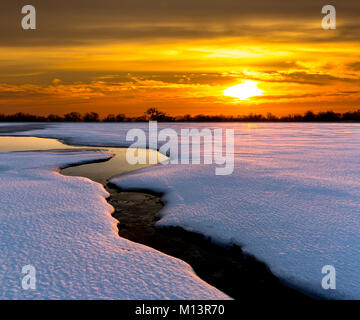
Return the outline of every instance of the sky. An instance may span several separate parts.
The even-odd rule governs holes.
[[[327,1],[309,0],[296,1],[270,0],[104,0],[100,1],[90,0],[57,1],[53,0],[5,0],[0,3],[0,113],[23,112],[44,115],[52,113],[59,114],[75,111],[82,113],[93,111],[102,115],[124,113],[130,116],[139,115],[152,106],[172,115],[195,114],[215,114],[238,115],[253,113],[284,115],[303,112],[307,110],[320,111],[332,110],[340,112],[360,109],[360,0]],[[21,26],[21,7],[30,3],[36,8],[37,30],[23,30]],[[257,94],[244,100],[223,94],[224,89],[246,83],[257,88]],[[321,9],[326,3],[336,7],[336,30],[323,30],[321,23],[323,16]],[[241,96],[249,87],[243,86]]]

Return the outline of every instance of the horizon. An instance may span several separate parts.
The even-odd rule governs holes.
[[[191,115],[187,114],[172,116],[156,108],[150,108],[141,114],[136,116],[130,116],[122,113],[116,114],[109,114],[105,116],[101,116],[95,112],[89,112],[81,113],[73,111],[62,115],[54,114],[48,114],[43,116],[39,115],[19,112],[12,114],[4,114],[0,113],[0,122],[90,122],[146,122],[150,121],[169,122],[249,122],[255,121],[256,122],[360,122],[360,108],[354,111],[336,112],[332,110],[321,111],[315,114],[311,109],[301,113],[296,113],[279,116],[269,113],[265,115],[258,113],[251,113],[244,115],[230,115],[218,114],[214,115],[200,114]]]

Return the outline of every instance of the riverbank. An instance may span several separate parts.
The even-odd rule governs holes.
[[[178,227],[157,228],[155,224],[158,219],[157,214],[163,206],[160,195],[138,192],[126,192],[111,184],[107,184],[106,189],[110,194],[108,201],[114,208],[113,217],[119,221],[118,225],[119,235],[129,240],[149,246],[169,255],[176,257],[190,264],[200,278],[237,300],[278,300],[282,301],[293,300],[310,300],[311,298],[285,285],[275,276],[271,272],[267,266],[253,257],[245,254],[239,246],[224,247],[213,243],[202,235],[184,230]]]

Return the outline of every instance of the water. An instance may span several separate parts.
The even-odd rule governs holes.
[[[64,144],[58,140],[52,139],[29,137],[0,137],[0,152],[36,151],[64,150],[83,150],[104,151],[114,154],[114,157],[107,161],[106,162],[86,164],[67,168],[62,170],[62,174],[70,176],[79,176],[86,177],[92,180],[106,185],[108,179],[112,176],[140,169],[141,168],[149,166],[148,164],[142,165],[138,164],[134,165],[129,164],[126,160],[126,148],[105,148],[82,146],[72,146]],[[159,162],[164,160],[167,158],[154,150],[139,150],[139,152],[145,152],[148,158],[151,153],[157,153]]]

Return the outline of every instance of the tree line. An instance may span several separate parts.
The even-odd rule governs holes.
[[[360,122],[360,110],[340,113],[329,111],[315,113],[309,110],[303,114],[290,114],[286,116],[277,116],[270,113],[266,115],[251,113],[247,115],[240,115],[236,116],[230,115],[203,115],[205,114],[193,115],[187,114],[179,116],[171,116],[155,108],[149,108],[143,115],[136,117],[129,117],[124,114],[110,114],[102,119],[97,112],[92,112],[81,114],[77,112],[72,112],[62,115],[50,114],[46,116],[33,115],[19,112],[11,115],[0,114],[0,121],[3,122],[144,122],[148,121],[171,122]]]

